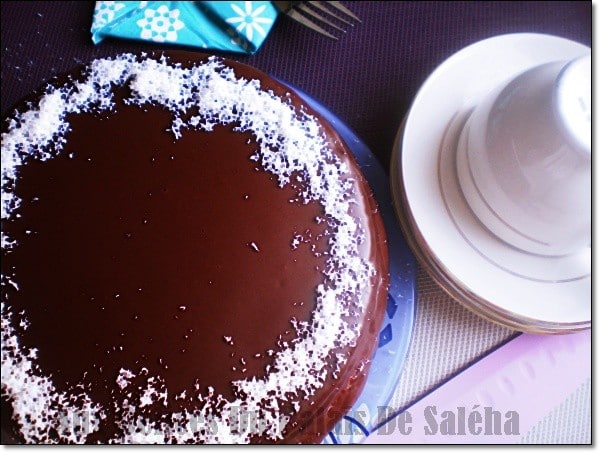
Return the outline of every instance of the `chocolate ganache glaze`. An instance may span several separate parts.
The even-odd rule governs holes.
[[[2,441],[28,443],[223,443],[242,442],[319,443],[350,407],[363,388],[383,317],[388,284],[387,247],[383,224],[369,188],[354,159],[336,132],[288,88],[246,65],[197,54],[174,52],[152,55],[124,55],[96,62],[64,79],[54,80],[34,104],[24,105],[2,128]]]

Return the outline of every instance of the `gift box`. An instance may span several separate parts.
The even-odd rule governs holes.
[[[91,31],[93,43],[97,44],[107,37],[149,41],[159,43],[178,44],[184,46],[238,53],[253,54],[259,49],[270,31],[279,13],[270,1],[201,1],[197,2],[173,1],[96,1]]]

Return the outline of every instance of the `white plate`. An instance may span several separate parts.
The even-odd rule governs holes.
[[[474,216],[465,201],[457,181],[455,159],[458,135],[470,111],[492,89],[531,67],[551,61],[571,59],[590,52],[589,47],[563,38],[538,34],[508,34],[480,41],[454,54],[435,70],[420,89],[398,134],[392,159],[392,184],[396,208],[415,252],[434,276],[451,295],[474,311],[504,325],[524,331],[553,333],[573,331],[589,328],[591,323],[591,248],[579,254],[561,257],[543,257],[522,252],[497,239]]]

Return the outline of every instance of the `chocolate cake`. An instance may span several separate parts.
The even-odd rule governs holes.
[[[41,443],[318,443],[353,404],[365,381],[384,313],[388,279],[387,246],[383,224],[370,190],[351,153],[334,130],[288,88],[246,65],[198,54],[177,52],[152,55],[124,54],[96,61],[64,78],[53,80],[34,101],[20,106],[2,128],[2,442]]]

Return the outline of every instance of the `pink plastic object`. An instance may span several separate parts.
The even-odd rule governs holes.
[[[523,334],[488,355],[372,432],[365,440],[364,444],[503,444],[516,443],[547,414],[563,401],[591,376],[591,334],[589,330],[579,333],[561,336],[542,336],[530,334]]]

